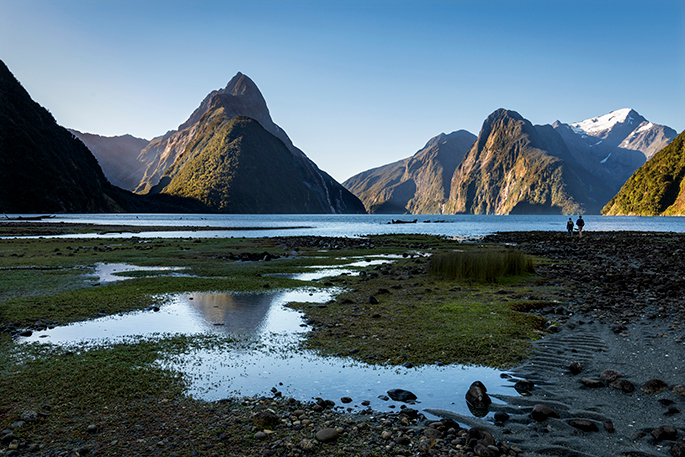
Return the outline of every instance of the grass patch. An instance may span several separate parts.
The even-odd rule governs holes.
[[[292,307],[302,310],[313,321],[314,331],[309,334],[304,346],[327,355],[350,356],[365,362],[397,365],[409,362],[414,365],[431,364],[435,362],[490,366],[506,368],[517,364],[528,355],[531,340],[537,339],[542,333],[546,321],[538,316],[522,312],[514,306],[521,301],[513,297],[530,296],[533,289],[540,298],[527,300],[532,308],[537,301],[548,303],[554,300],[554,291],[541,289],[535,284],[536,278],[531,276],[504,276],[496,289],[490,284],[449,281],[427,274],[429,260],[422,258],[401,260],[378,268],[369,268],[366,274],[359,277],[338,278],[332,282],[346,289],[335,302],[324,306],[292,303]]]
[[[433,254],[430,259],[429,268],[429,273],[435,276],[458,281],[471,280],[483,283],[495,283],[505,276],[517,276],[534,272],[534,265],[533,258],[518,250],[512,249],[501,250],[497,249],[486,249],[477,251],[452,251]]]

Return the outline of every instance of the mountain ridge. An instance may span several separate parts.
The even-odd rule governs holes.
[[[602,215],[679,216],[685,215],[685,132],[681,132],[673,141],[657,153],[633,174],[619,191],[602,210]]]
[[[425,146],[412,156],[393,163],[362,172],[346,180],[343,185],[361,199],[368,211],[379,213],[393,213],[432,214],[441,212],[443,206],[449,196],[449,184],[454,171],[468,149],[477,137],[464,129],[447,134],[442,133],[430,139]]]

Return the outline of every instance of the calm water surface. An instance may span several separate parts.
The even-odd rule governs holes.
[[[161,363],[183,373],[189,382],[189,394],[197,398],[215,400],[232,396],[269,395],[273,387],[288,396],[307,401],[317,397],[334,400],[340,405],[340,397],[351,397],[354,401],[346,406],[359,411],[363,400],[369,400],[371,408],[378,410],[399,409],[400,403],[381,399],[389,389],[398,388],[413,391],[419,399],[414,407],[444,409],[470,414],[464,395],[470,384],[477,380],[484,382],[492,394],[516,395],[511,383],[501,378],[501,371],[488,368],[456,365],[415,368],[373,366],[343,357],[321,357],[311,351],[295,350],[297,344],[311,328],[305,324],[300,313],[284,306],[290,302],[325,303],[338,291],[302,290],[256,294],[188,293],[171,295],[169,303],[158,309],[110,316],[34,333],[31,337],[20,338],[19,343],[47,343],[70,346],[77,344],[85,346],[129,341],[133,338],[159,338],[166,335],[226,334],[245,338],[245,343],[229,349],[197,350]]]
[[[478,237],[500,231],[527,231],[536,230],[564,232],[568,216],[542,216],[438,215],[269,215],[161,214],[60,214],[42,222],[71,222],[116,225],[162,226],[169,227],[169,231],[132,233],[110,233],[102,235],[68,235],[64,237],[90,237],[109,238],[125,236],[130,237],[243,237],[297,236],[307,235],[353,237],[372,234],[411,233],[443,235],[460,238]],[[636,231],[685,232],[685,218],[675,217],[598,216],[584,216],[586,232],[599,231]],[[418,223],[404,224],[390,224],[392,220],[412,221],[416,219]],[[231,230],[206,231],[204,227],[225,227]],[[194,227],[194,230],[178,230],[178,227]]]

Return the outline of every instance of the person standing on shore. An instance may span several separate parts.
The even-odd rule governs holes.
[[[571,217],[568,221],[566,225],[566,226],[569,236],[572,236],[574,227],[574,224]]]
[[[578,229],[579,235],[579,237],[582,237],[582,233],[584,226],[584,220],[582,219],[582,215],[579,215],[577,222],[576,220],[576,225]]]

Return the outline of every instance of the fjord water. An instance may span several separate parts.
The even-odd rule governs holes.
[[[104,238],[123,237],[251,237],[306,236],[354,237],[375,234],[425,234],[442,235],[457,238],[473,238],[501,231],[564,231],[569,216],[497,215],[249,215],[233,214],[229,215],[209,214],[59,214],[42,222],[62,222],[140,226],[168,226],[168,230],[152,232],[73,235],[64,235],[64,237],[99,237]],[[586,222],[584,231],[632,231],[685,232],[685,217],[656,217],[583,215]],[[407,222],[416,221],[416,223],[392,224],[397,220]],[[228,230],[202,230],[220,227]]]

